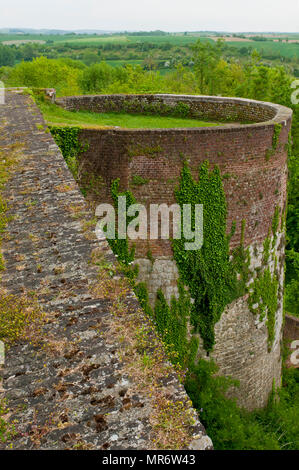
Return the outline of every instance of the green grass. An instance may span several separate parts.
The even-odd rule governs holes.
[[[267,56],[278,57],[286,57],[291,59],[295,57],[295,58],[299,58],[299,44],[295,43],[284,43],[269,41],[265,41],[261,42],[257,41],[245,42],[235,42],[227,41],[226,45],[239,49],[243,47],[250,47],[253,49],[255,49],[262,54],[263,57],[269,57]]]
[[[162,36],[153,36],[144,34],[146,35],[142,36],[118,35],[105,36],[87,37],[78,37],[74,39],[73,37],[65,37],[65,42],[74,44],[78,44],[93,45],[110,42],[119,43],[131,43],[135,44],[140,43],[144,43],[148,42],[154,44],[163,44],[168,43],[174,46],[180,46],[187,45],[196,41],[199,38],[196,36],[180,36],[173,34],[166,35]],[[211,39],[204,38],[205,40],[212,41]]]
[[[105,127],[118,126],[122,128],[153,128],[206,127],[219,125],[219,123],[202,121],[201,120],[181,118],[144,115],[140,115],[121,113],[99,113],[84,111],[74,112],[65,110],[55,105],[52,105],[41,103],[40,108],[48,124],[75,126],[82,127],[102,128]]]
[[[67,34],[69,35],[49,34],[0,34],[0,43],[4,41],[36,40],[51,41],[54,45],[69,44],[96,47],[102,44],[110,43],[119,44],[132,44],[149,43],[161,46],[166,43],[170,44],[173,47],[184,47],[192,44],[200,37],[202,41],[214,42],[211,38],[205,37],[203,33],[188,33],[188,35],[171,33],[166,35],[147,35],[146,32],[141,36],[132,36],[127,34],[99,35]],[[243,41],[241,42],[229,41],[224,44],[239,49],[243,47],[251,47],[268,56],[278,57],[280,56],[290,58],[299,58],[299,44],[277,42],[273,42],[272,37],[267,41],[260,42],[258,41],[250,41],[249,37],[247,42]],[[291,40],[299,38],[299,34],[293,34],[289,33],[284,36]],[[205,36],[209,36],[208,32]]]
[[[171,34],[173,35],[159,36],[122,36],[118,35],[105,37],[98,36],[96,37],[72,38],[74,37],[65,38],[66,43],[94,46],[109,42],[122,44],[127,43],[135,44],[142,43],[149,43],[161,46],[166,43],[168,43],[173,47],[181,47],[188,46],[195,42],[199,37],[195,35],[182,36]],[[229,41],[225,42],[225,45],[239,49],[243,47],[250,47],[259,51],[263,55],[276,57],[299,58],[299,44],[289,43],[275,42],[271,40],[261,42],[257,41],[248,40],[248,42],[243,41],[241,42]],[[215,42],[211,39],[206,37],[201,37],[202,42],[207,41],[213,43]],[[296,37],[292,37],[292,39],[297,39]]]
[[[130,65],[136,66],[138,65],[142,65],[144,61],[144,59],[108,59],[104,61],[109,65],[116,67]]]
[[[70,35],[62,35],[56,34],[58,35],[52,34],[54,35],[48,34],[21,34],[7,33],[3,33],[1,34],[0,35],[0,43],[7,41],[33,40],[33,41],[37,40],[50,41],[56,42],[63,43],[71,39],[76,40],[81,37],[84,38],[83,34],[82,36],[74,34]],[[92,38],[92,36],[89,37]]]

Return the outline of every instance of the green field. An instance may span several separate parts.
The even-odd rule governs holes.
[[[196,36],[181,36],[177,35],[155,36],[132,36],[128,35],[120,36],[122,35],[109,36],[105,36],[89,37],[69,38],[65,40],[65,42],[74,44],[78,44],[94,46],[105,42],[122,43],[134,43],[132,44],[142,43],[163,44],[168,43],[174,46],[183,46],[188,45],[195,42],[199,38]],[[202,38],[205,40],[211,41],[213,40],[206,38]]]
[[[94,47],[103,43],[112,42],[115,44],[119,43],[120,44],[129,43],[134,44],[149,43],[160,46],[167,43],[174,47],[183,47],[188,46],[195,42],[198,38],[198,36],[171,35],[163,36],[117,36],[92,37],[76,38],[69,38],[64,41],[70,44]],[[245,47],[255,49],[263,55],[276,57],[299,58],[299,43],[291,43],[275,42],[271,40],[265,41],[226,41],[225,45],[236,49],[240,49]],[[203,41],[215,42],[212,39],[205,37],[201,37],[202,42]]]
[[[138,65],[142,65],[144,61],[143,59],[123,59],[125,60],[120,59],[118,60],[106,60],[105,62],[109,65],[113,66],[113,67],[129,65],[137,66]]]
[[[42,104],[39,105],[42,112],[47,123],[51,125],[62,125],[95,128],[117,127],[126,128],[167,128],[206,127],[219,125],[217,124],[219,123],[202,121],[193,119],[144,115],[140,115],[121,113],[98,113],[85,111],[75,112],[67,111],[55,105]]]
[[[0,43],[6,41],[14,41],[27,40],[37,41],[35,40],[52,41],[55,43],[71,43],[94,46],[97,44],[110,42],[117,43],[131,42],[132,43],[148,42],[158,44],[169,42],[173,45],[184,45],[189,44],[197,40],[198,36],[169,34],[160,36],[154,36],[150,35],[138,36],[122,34],[108,35],[109,34],[102,35],[98,35],[60,34],[47,34],[0,34]]]
[[[290,58],[290,59],[295,57],[299,59],[299,43],[286,43],[270,41],[252,41],[244,42],[246,41],[238,42],[229,41],[225,43],[231,47],[238,49],[245,47],[250,47],[253,49],[255,49],[263,55],[261,56],[274,56],[272,57],[278,56]]]
[[[24,40],[28,41],[29,40],[34,41],[38,40],[49,41],[53,41],[54,43],[59,42],[66,42],[66,40],[72,39],[76,39],[82,37],[82,38],[86,36],[79,36],[75,34],[65,35],[53,34],[17,34],[10,33],[6,34],[0,34],[0,43],[7,41],[19,41]]]
[[[95,47],[98,45],[108,43],[120,44],[129,43],[133,44],[150,43],[157,45],[168,43],[174,46],[186,46],[196,41],[200,35],[191,33],[187,34],[170,34],[158,36],[146,35],[141,36],[114,34],[116,35],[87,35],[69,34],[65,35],[59,34],[48,35],[38,34],[0,34],[0,43],[8,41],[18,41],[29,40],[36,41],[40,40],[45,41],[50,41],[53,43],[65,43],[78,45]],[[242,47],[252,47],[267,54],[271,53],[275,54],[279,53],[283,56],[290,57],[299,56],[299,44],[295,43],[275,42],[270,38],[266,41],[226,41],[225,44],[238,49]],[[299,34],[289,35],[289,39],[299,39]],[[201,40],[206,41],[214,41],[207,37],[201,36]]]
[[[150,55],[157,68],[167,72],[160,63],[164,61],[173,60],[173,64],[182,63],[186,66],[193,55],[190,46],[200,38],[202,42],[214,43],[218,36],[201,33],[171,33],[158,35],[148,34],[136,35],[127,33],[121,34],[103,34],[99,35],[89,34],[0,34],[0,43],[15,42],[15,45],[6,46],[19,51],[23,51],[23,55],[19,56],[14,51],[15,57],[10,63],[0,58],[0,65],[13,65],[23,60],[28,61],[37,56],[44,55],[50,58],[67,57],[81,60],[87,65],[103,59],[113,66],[129,64],[145,66],[143,61]],[[274,42],[274,39],[280,39],[299,40],[299,34],[287,34],[289,35],[265,36],[267,40],[252,40],[251,37],[242,38],[226,38],[224,45],[224,57],[238,57],[242,61],[247,59],[255,48],[261,54],[262,58],[268,61],[291,63],[294,71],[298,69],[299,57],[299,43],[281,42]],[[32,52],[27,44],[21,44],[22,41],[33,41],[31,45]],[[45,44],[37,44],[37,41],[45,41]],[[21,49],[21,45],[28,48]]]

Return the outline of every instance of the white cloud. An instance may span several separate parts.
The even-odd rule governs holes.
[[[248,1],[240,0],[118,0],[111,1],[104,0],[9,0],[0,0],[1,4],[0,27],[23,27],[59,29],[145,30],[162,29],[168,31],[215,30],[238,31],[299,31],[299,0],[252,0]]]

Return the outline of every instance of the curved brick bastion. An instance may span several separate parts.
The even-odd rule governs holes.
[[[113,179],[120,178],[120,189],[131,189],[138,203],[148,206],[152,203],[169,205],[175,202],[174,189],[178,184],[184,160],[186,159],[195,179],[201,163],[208,159],[212,168],[216,163],[221,171],[228,209],[227,230],[236,222],[236,230],[230,242],[231,250],[240,244],[243,219],[245,222],[244,245],[250,251],[250,278],[248,283],[253,285],[259,274],[269,268],[271,276],[275,275],[278,283],[277,306],[275,317],[274,338],[269,350],[268,343],[267,315],[253,314],[259,303],[249,306],[248,297],[251,291],[228,305],[215,327],[215,346],[210,356],[219,365],[219,373],[231,376],[240,381],[240,388],[231,391],[238,399],[239,403],[251,409],[265,405],[275,380],[276,385],[280,385],[281,369],[281,339],[283,316],[284,248],[284,221],[286,205],[287,167],[287,149],[292,113],[290,109],[274,104],[243,99],[215,97],[175,95],[103,95],[60,98],[56,102],[68,110],[90,110],[95,112],[122,111],[139,113],[143,111],[170,115],[174,109],[183,109],[189,117],[225,122],[217,127],[162,129],[81,129],[79,133],[80,140],[89,144],[81,159],[80,174],[99,176],[104,181],[97,199],[98,203],[111,201],[110,186]],[[166,240],[143,241],[136,240],[136,260],[139,265],[139,278],[147,284],[151,303],[154,304],[157,290],[161,288],[167,300],[177,293],[178,272],[170,242]],[[135,176],[141,177],[144,184],[134,185]],[[198,356],[207,356],[200,343]],[[152,258],[148,259],[147,253],[150,249]],[[265,247],[268,243],[268,252],[266,257]]]

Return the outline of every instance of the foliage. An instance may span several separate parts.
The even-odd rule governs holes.
[[[286,267],[287,265],[286,274],[286,283],[285,304],[285,308],[287,312],[299,316],[299,253],[293,249],[286,251]]]
[[[278,287],[279,283],[276,274],[271,275],[270,268],[266,268],[263,273],[259,273],[250,287],[252,291],[249,297],[249,306],[252,313],[259,315],[259,320],[263,321],[266,315],[268,320],[266,322],[268,330],[268,346],[270,350],[275,337],[275,317],[278,306]]]
[[[128,237],[124,239],[118,238],[118,234],[117,232],[115,240],[109,239],[108,241],[113,251],[117,256],[120,262],[127,266],[133,263],[135,254],[135,250],[134,245],[131,249],[129,246]],[[117,179],[112,182],[111,187],[111,193],[116,211],[116,214],[118,214],[118,197],[122,196],[126,196],[126,213],[130,205],[136,204],[136,201],[132,193],[129,191],[119,192],[119,179]],[[126,216],[126,229],[129,224],[135,217]]]
[[[1,293],[0,304],[0,339],[9,345],[17,341],[26,339],[33,342],[37,339],[43,319],[43,314],[37,302],[33,297],[25,296],[17,296]]]
[[[288,201],[287,224],[287,249],[293,249],[297,252],[299,252],[299,171],[298,156],[290,155],[288,161],[289,174],[288,187]]]
[[[192,56],[191,46],[196,43],[199,35],[202,42],[215,45],[210,33],[193,33],[189,32],[184,34],[157,32],[153,31],[110,35],[76,34],[72,33],[64,34],[31,34],[9,33],[0,35],[0,41],[9,41],[9,45],[3,45],[3,60],[7,60],[8,53],[11,65],[23,61],[30,61],[35,58],[43,55],[49,58],[67,57],[78,59],[88,65],[99,62],[104,59],[110,63],[118,64],[127,63],[141,63],[148,68],[158,67],[163,72],[179,62],[189,66]],[[288,67],[296,67],[298,63],[298,45],[286,39],[298,39],[298,34],[287,34],[285,42],[281,37],[277,38],[264,37],[260,36],[248,37],[243,36],[240,42],[226,39],[223,45],[223,55],[228,61],[235,57],[242,62],[246,61],[247,56],[256,51],[261,59],[265,59],[266,64],[284,64]],[[6,64],[0,61],[0,66]]]
[[[275,123],[274,128],[272,142],[273,149],[276,150],[278,145],[279,138],[282,127],[282,125],[278,123]]]
[[[217,368],[213,362],[201,360],[193,366],[186,378],[185,386],[188,394],[199,413],[201,421],[204,425],[208,434],[212,438],[214,446],[218,450],[228,449],[233,450],[260,450],[299,449],[299,369],[284,370],[282,388],[277,392],[281,400],[269,400],[269,404],[265,409],[256,411],[250,413],[238,407],[235,401],[224,396],[225,392],[232,383],[230,379],[215,375]]]
[[[205,94],[208,89],[211,90],[211,94],[214,94],[215,84],[215,71],[220,60],[222,55],[222,51],[223,41],[218,38],[216,45],[214,45],[208,42],[203,42],[199,39],[192,47],[194,54],[194,66],[195,72],[199,82],[199,89],[201,94]]]
[[[139,301],[142,308],[148,316],[153,317],[153,312],[151,306],[150,308],[148,291],[146,286],[145,283],[139,282],[141,283],[136,284],[134,290],[135,293],[138,298]]]
[[[290,154],[288,161],[289,172],[288,189],[288,201],[287,224],[287,239],[286,262],[286,283],[285,306],[287,312],[299,316],[299,166],[298,161],[299,149],[299,133],[297,136],[297,141],[294,139],[293,151],[298,152],[294,155]]]
[[[180,186],[175,192],[176,199],[181,208],[186,204],[191,204],[192,210],[192,230],[195,230],[195,217],[194,212],[195,204],[203,204],[204,211],[203,216],[203,225],[206,229],[202,248],[195,250],[185,250],[186,240],[182,229],[181,239],[172,241],[174,256],[182,281],[188,286],[191,296],[194,300],[191,310],[191,322],[195,332],[199,332],[204,342],[204,347],[208,352],[212,350],[214,342],[214,326],[219,319],[226,305],[240,294],[237,279],[237,270],[241,263],[236,262],[237,252],[235,252],[235,260],[233,264],[229,258],[229,239],[226,233],[226,201],[219,169],[217,166],[210,172],[206,161],[200,166],[198,182],[194,181],[187,163],[184,164],[181,175]],[[239,255],[244,254],[240,251]]]
[[[16,433],[14,424],[11,424],[7,422],[4,418],[9,414],[9,409],[6,404],[5,400],[1,398],[0,401],[0,442],[4,443],[11,440],[17,433]]]
[[[140,186],[148,183],[149,181],[149,180],[144,178],[139,175],[133,175],[131,181],[131,185],[136,186]]]
[[[178,287],[179,295],[178,300],[173,297],[169,306],[161,290],[158,290],[154,313],[154,317],[157,329],[165,345],[169,355],[173,363],[178,363],[183,369],[187,369],[193,362],[198,348],[198,341],[194,336],[188,339],[188,329],[190,310],[190,295],[184,286],[182,282],[178,281]]]
[[[86,150],[87,146],[81,143],[78,138],[79,134],[80,128],[76,127],[70,127],[50,126],[50,130],[53,137],[54,137],[55,141],[60,148],[63,155],[73,175],[76,179],[78,171],[79,162],[78,158],[81,153]]]
[[[78,94],[80,90],[78,84],[82,72],[77,68],[66,64],[64,60],[50,60],[44,57],[39,57],[30,62],[23,62],[15,66],[10,72],[6,84],[10,86],[24,86],[40,88],[56,88],[58,94]]]
[[[102,63],[92,65],[85,70],[80,80],[80,84],[83,91],[89,93],[100,92],[108,86],[110,82],[117,78],[118,70],[108,65],[104,62],[100,62]]]
[[[14,51],[10,48],[6,46],[0,44],[0,66],[13,66],[15,61],[15,56]]]

